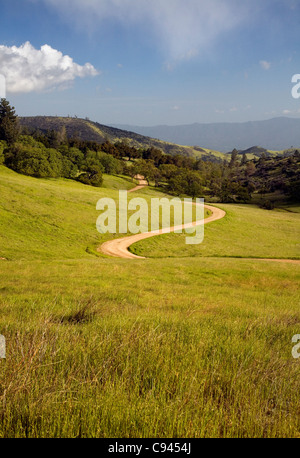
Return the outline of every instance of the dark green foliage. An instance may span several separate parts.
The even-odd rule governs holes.
[[[131,176],[134,177],[135,175],[139,175],[144,176],[144,177],[148,182],[153,181],[158,185],[158,181],[161,177],[161,173],[160,175],[159,169],[156,168],[151,160],[147,161],[143,159],[142,159],[135,163],[135,164],[131,169]]]
[[[76,164],[75,164],[67,158],[63,156],[62,157],[62,176],[66,178],[70,178],[72,179],[77,177],[78,173],[78,168]]]
[[[157,148],[152,147],[147,149],[143,152],[143,157],[144,159],[153,161],[154,165],[157,166],[161,163],[161,161],[163,154],[161,150]]]
[[[4,153],[5,161],[5,165],[19,173],[37,177],[58,177],[62,176],[68,178],[76,178],[78,171],[77,165],[65,157],[57,150],[53,148],[46,148],[43,143],[38,142],[32,136],[21,136],[18,142],[17,142],[5,149]]]
[[[92,165],[92,166],[87,167],[86,171],[81,174],[77,179],[81,182],[85,184],[94,186],[99,187],[101,186],[103,182],[102,171],[100,167],[96,165]]]
[[[121,162],[117,159],[110,155],[102,152],[98,152],[97,155],[97,159],[103,168],[105,173],[110,174],[121,174],[123,169]]]
[[[125,140],[121,142],[116,142],[114,146],[115,146],[117,153],[116,157],[122,158],[123,157],[127,157],[129,160],[137,158],[141,156],[140,152],[134,147],[130,146],[126,140]]]
[[[231,154],[231,159],[229,165],[230,168],[232,168],[236,166],[238,161],[238,151],[235,149],[234,149]]]
[[[5,165],[22,174],[38,177],[57,177],[62,176],[63,168],[62,157],[58,151],[54,149],[48,149],[39,144],[33,145],[21,143],[15,143],[5,151]]]
[[[4,162],[5,158],[4,153],[5,148],[6,150],[7,144],[4,140],[0,140],[0,164],[1,166]]]
[[[262,207],[260,208],[263,208],[267,210],[273,210],[274,208],[274,203],[269,200],[265,200],[260,206]]]
[[[241,162],[233,150],[230,163],[225,161],[221,163],[211,162],[179,155],[169,156],[154,148],[144,150],[131,148],[124,141],[113,144],[108,141],[101,145],[90,142],[82,142],[72,141],[61,143],[57,149],[49,147],[52,139],[60,137],[47,133],[48,137],[37,134],[33,136],[21,136],[18,142],[7,146],[6,142],[0,143],[0,164],[5,157],[5,164],[18,172],[39,177],[56,177],[60,176],[76,179],[86,184],[101,186],[103,172],[109,174],[125,174],[132,177],[138,174],[144,176],[147,181],[153,183],[157,186],[165,186],[167,190],[177,195],[186,195],[194,197],[212,197],[222,202],[241,202],[246,203],[250,201],[253,193],[258,193],[263,199],[266,193],[279,192],[295,201],[300,201],[300,155],[297,150],[293,155],[282,157],[262,157],[258,160],[247,160],[246,155]],[[60,133],[61,142],[65,135]],[[36,140],[41,138],[43,142]],[[131,156],[131,162],[127,159]]]
[[[252,177],[258,190],[262,196],[266,193],[280,191],[295,201],[300,201],[300,156],[297,151],[292,155],[287,157],[275,158],[262,158],[255,164],[256,168],[255,172]]]
[[[242,155],[241,165],[243,166],[246,165],[247,161],[247,155],[248,154],[244,153]]]
[[[194,198],[197,197],[202,197],[203,190],[201,178],[200,173],[186,169],[180,168],[175,174],[169,181],[169,186],[171,191],[176,194],[179,195],[185,194],[190,196]]]
[[[100,146],[102,151],[111,154],[115,156],[115,152],[119,152],[119,158],[124,157],[131,159],[142,158],[143,152],[152,148],[166,154],[173,156],[179,155],[187,157],[197,155],[208,161],[220,162],[220,157],[214,153],[208,152],[199,147],[195,148],[188,146],[184,146],[165,142],[132,132],[100,124],[86,119],[63,117],[35,116],[37,117],[30,117],[20,118],[20,123],[22,127],[28,128],[31,133],[38,130],[42,134],[47,136],[52,131],[60,132],[64,126],[67,137],[74,144],[70,145],[83,149],[83,144],[90,143],[88,149],[96,151]],[[110,143],[109,150],[103,145]]]
[[[161,164],[159,167],[160,172],[163,178],[164,178],[167,180],[168,180],[174,175],[175,175],[177,171],[177,167],[173,164]]]
[[[124,174],[129,176],[142,175],[150,183],[162,187],[176,195],[185,195],[210,199],[223,202],[250,202],[254,194],[260,195],[260,199],[270,198],[265,194],[276,193],[294,201],[300,201],[300,153],[294,149],[279,157],[274,157],[262,148],[256,147],[240,152],[235,149],[231,152],[231,161],[223,160],[216,161],[216,157],[207,154],[197,159],[184,154],[180,148],[176,150],[176,145],[170,145],[170,155],[155,146],[133,147],[125,131],[107,127],[85,120],[66,118],[55,118],[39,117],[37,118],[26,118],[27,134],[22,136],[17,143],[9,141],[0,143],[0,165],[5,159],[5,164],[18,172],[39,177],[56,177],[61,176],[78,180],[86,184],[102,186],[102,173],[113,174]],[[8,102],[2,100],[1,102],[11,120],[15,118],[14,110],[10,108]],[[256,154],[260,159],[248,160],[247,154]],[[115,143],[111,143],[112,133],[119,138]],[[130,132],[136,141],[140,136]],[[37,120],[40,130],[34,130]],[[86,135],[90,140],[84,140]],[[206,152],[198,148],[201,153]]]
[[[6,99],[2,98],[0,102],[0,140],[4,140],[9,144],[11,144],[17,140],[19,133],[19,129],[17,117],[14,107],[11,107],[9,103]]]

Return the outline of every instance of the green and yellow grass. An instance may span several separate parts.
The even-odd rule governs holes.
[[[129,190],[136,185],[128,178],[105,175],[103,187],[95,188],[65,179],[38,179],[20,175],[0,165],[0,193],[1,197],[0,212],[0,256],[10,260],[25,259],[69,259],[90,257],[90,253],[97,255],[96,248],[105,241],[119,236],[112,234],[99,234],[96,229],[96,222],[100,212],[96,211],[96,204],[100,198],[112,198],[118,206],[119,189]],[[149,212],[149,230],[151,230],[150,219],[151,198],[171,197],[152,188],[146,188],[130,195],[128,200],[137,197],[143,197],[148,204]],[[171,218],[171,225],[175,221],[172,213]],[[128,217],[135,212],[128,211]]]
[[[152,257],[226,257],[300,259],[300,220],[299,207],[291,207],[288,211],[280,210],[269,211],[249,205],[242,205],[220,204],[219,207],[226,211],[225,218],[205,226],[203,243],[198,245],[186,245],[184,237],[177,234],[168,234],[158,237],[144,240],[131,246],[132,252],[141,256]]]
[[[300,362],[291,356],[293,334],[300,334],[299,290],[299,265],[203,256],[167,259],[124,260],[89,255],[85,246],[97,244],[102,236],[95,231],[96,203],[99,197],[115,193],[124,180],[111,177],[109,186],[116,188],[95,189],[65,180],[36,180],[2,169],[0,173],[0,208],[1,255],[9,261],[0,261],[0,332],[6,339],[6,360],[0,360],[0,437],[300,437]],[[205,233],[215,245],[216,255],[249,255],[240,232],[245,223],[248,229],[252,218],[256,218],[259,228],[261,211],[253,207],[226,206],[227,218],[211,225],[215,232]],[[286,217],[287,227],[295,227],[288,212],[265,212],[265,224],[269,237],[262,239],[261,227],[255,236],[255,219],[253,219],[252,250],[259,240],[278,239],[278,228]],[[291,236],[282,239],[282,255],[298,257]],[[175,236],[179,256],[184,255],[179,236]],[[272,245],[259,253],[275,256]],[[218,237],[221,232],[225,241],[223,251]]]

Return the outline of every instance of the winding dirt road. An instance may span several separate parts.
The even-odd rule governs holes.
[[[213,213],[208,218],[190,223],[185,224],[162,229],[158,231],[152,232],[151,231],[137,234],[112,240],[106,242],[101,245],[98,250],[105,254],[110,256],[123,258],[130,259],[145,259],[145,257],[138,256],[128,251],[128,248],[133,244],[141,240],[151,237],[172,232],[176,230],[189,228],[200,225],[209,223],[220,219],[224,217],[226,213],[222,210],[218,208],[207,205],[204,205],[204,208],[209,210]],[[139,185],[128,191],[129,192],[133,192],[143,188],[148,185],[144,180],[140,180]]]
[[[145,257],[138,256],[128,251],[128,248],[133,244],[141,240],[151,237],[172,232],[179,229],[185,229],[191,227],[209,223],[223,218],[226,214],[226,212],[218,208],[208,205],[204,205],[204,207],[212,212],[211,216],[203,220],[198,221],[179,226],[161,229],[159,232],[147,232],[108,241],[102,244],[97,251],[110,256],[128,259],[145,259]],[[268,258],[240,258],[238,259],[249,260],[264,261],[295,264],[300,264],[300,260]],[[129,192],[133,192],[141,189],[148,185],[147,181],[140,179],[138,185],[127,191]]]

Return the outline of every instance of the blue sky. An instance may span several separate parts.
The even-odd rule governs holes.
[[[300,100],[291,97],[292,75],[300,73],[300,41],[299,36],[300,0],[8,0],[0,0],[0,73],[6,77],[6,97],[16,108],[18,115],[51,115],[87,117],[104,124],[156,125],[161,124],[173,125],[200,122],[239,122],[283,116],[300,117]]]

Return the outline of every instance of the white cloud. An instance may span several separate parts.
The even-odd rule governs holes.
[[[127,27],[142,26],[145,34],[154,37],[155,43],[165,55],[167,61],[175,61],[185,59],[190,59],[202,52],[208,52],[208,48],[211,48],[217,38],[243,22],[249,20],[249,12],[254,10],[253,0],[249,2],[243,2],[237,0],[183,0],[39,0],[53,7],[61,13],[65,19],[90,31],[93,26],[97,29],[100,24],[112,19]]]
[[[8,47],[0,44],[0,73],[4,75],[6,79],[6,87],[8,92],[15,93],[26,93],[34,91],[38,92],[58,88],[65,89],[77,77],[83,78],[84,77],[97,75],[99,73],[89,62],[82,66],[74,62],[72,58],[67,55],[64,55],[59,51],[46,44],[39,50],[34,48],[28,41],[19,47],[14,46]]]
[[[271,63],[267,61],[263,60],[261,60],[260,63],[261,67],[265,70],[269,70],[271,66]]]

